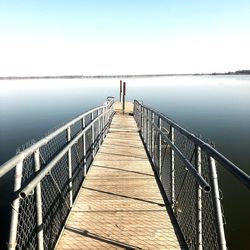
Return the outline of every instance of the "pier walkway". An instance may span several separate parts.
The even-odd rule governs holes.
[[[25,250],[72,249],[194,249],[228,250],[224,228],[224,216],[221,202],[222,198],[218,183],[217,164],[250,190],[250,177],[211,145],[193,134],[163,114],[136,100],[132,103],[126,103],[126,109],[123,115],[121,103],[115,103],[114,97],[107,97],[103,105],[94,108],[78,116],[38,141],[29,146],[0,166],[0,178],[9,178],[13,184],[11,196],[8,250],[25,249]]]
[[[133,107],[133,103],[127,103],[125,115],[122,114],[120,104],[116,102],[115,107],[116,113],[113,119],[108,135],[99,150],[85,180],[69,216],[57,245],[57,249],[181,249],[178,234],[174,228],[157,183],[149,160],[140,137],[136,123],[133,117],[129,115]]]

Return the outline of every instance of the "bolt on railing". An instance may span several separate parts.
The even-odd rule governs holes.
[[[11,216],[8,249],[50,249],[54,247],[58,238],[79,190],[91,164],[110,126],[114,112],[114,98],[108,97],[104,105],[93,109],[77,117],[71,121],[20,153],[1,166],[0,167],[0,178],[11,170],[15,171],[14,179],[13,200],[11,206]]]
[[[218,180],[216,166],[216,161],[218,163],[237,178],[241,183],[250,189],[250,177],[221,154],[210,145],[183,128],[167,117],[135,100],[134,103],[134,117],[139,128],[144,143],[163,188],[167,198],[170,203],[185,241],[189,249],[227,249],[223,221],[223,215],[221,207],[221,198],[219,192]]]

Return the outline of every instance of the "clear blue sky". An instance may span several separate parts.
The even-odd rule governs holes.
[[[250,68],[250,1],[229,1],[213,0],[207,1],[177,0],[173,1],[142,1],[136,0],[98,1],[94,0],[88,1],[4,1],[0,1],[0,76],[7,75],[79,74],[132,74],[155,73],[187,73],[225,71]]]

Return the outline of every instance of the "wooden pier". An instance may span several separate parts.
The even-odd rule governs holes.
[[[77,199],[73,207],[57,245],[57,249],[184,249],[181,245],[180,238],[168,212],[160,191],[153,171],[142,142],[135,122],[133,116],[129,115],[133,107],[132,103],[126,103],[126,111],[123,116],[120,103],[115,104],[116,113],[113,119],[110,130],[105,140],[97,154],[93,164],[90,169],[81,189]]]

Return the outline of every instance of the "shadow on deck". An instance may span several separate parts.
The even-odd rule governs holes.
[[[155,175],[142,142],[135,122],[133,117],[128,115],[131,111],[132,104],[128,104],[125,116],[121,112],[119,103],[115,105],[117,112],[113,119],[109,133],[97,154],[94,162],[88,173],[76,202],[71,212],[63,232],[57,246],[57,249],[162,249],[186,249],[180,233],[167,201],[163,197],[161,193],[160,186]]]

